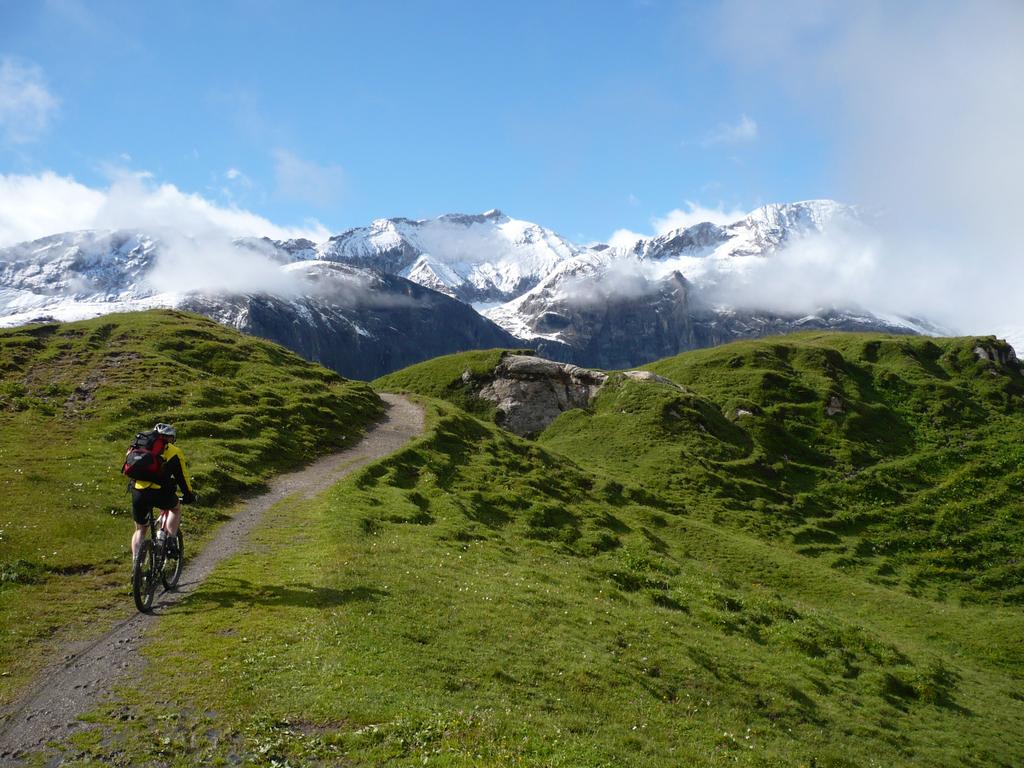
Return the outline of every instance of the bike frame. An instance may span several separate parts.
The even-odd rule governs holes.
[[[164,528],[170,510],[165,509],[160,511],[160,515],[155,520],[151,511],[149,518],[151,537],[154,543],[157,541],[157,533]]]

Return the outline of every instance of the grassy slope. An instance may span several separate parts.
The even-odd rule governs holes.
[[[271,474],[303,463],[355,439],[381,410],[379,400],[367,385],[346,380],[275,345],[244,336],[199,316],[162,311],[104,317],[72,324],[31,326],[0,331],[0,586],[0,704],[9,698],[52,648],[96,629],[96,615],[120,616],[127,603],[128,542],[131,531],[130,502],[119,469],[130,436],[160,420],[174,422],[204,505],[186,511],[185,526],[193,543],[230,511],[229,503],[241,493],[259,488]]]
[[[1024,601],[1024,379],[1019,370],[976,359],[973,350],[980,340],[884,337],[862,334],[807,334],[759,342],[745,342],[678,356],[647,367],[687,387],[691,394],[659,393],[628,383],[604,391],[591,415],[575,412],[549,430],[542,441],[614,474],[625,471],[698,513],[742,526],[804,555],[821,558],[837,569],[852,569],[878,583],[901,584],[913,594],[1019,604]],[[827,415],[826,407],[836,397],[843,412]],[[639,417],[649,428],[631,429]],[[614,442],[630,439],[628,450]]]
[[[1012,766],[1024,758],[1024,736],[1018,727],[1024,708],[1019,641],[1024,623],[1017,609],[935,603],[831,568],[819,558],[804,557],[680,510],[630,483],[611,480],[543,447],[505,434],[445,403],[431,401],[426,437],[335,487],[312,504],[283,501],[245,555],[230,559],[186,602],[162,618],[147,654],[161,672],[160,701],[135,685],[95,717],[106,731],[75,739],[80,763],[188,765],[238,761],[253,765],[632,766],[724,765],[885,766]],[[143,738],[155,722],[163,723],[163,740]]]

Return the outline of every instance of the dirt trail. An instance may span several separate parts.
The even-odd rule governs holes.
[[[177,590],[156,596],[152,615],[135,614],[129,595],[125,596],[126,611],[130,605],[134,613],[102,637],[66,656],[62,661],[40,675],[39,683],[9,709],[0,725],[0,765],[19,765],[24,754],[43,748],[47,742],[63,740],[74,731],[87,726],[77,718],[94,708],[128,670],[137,671],[140,661],[138,651],[152,622],[159,621],[160,613],[193,592],[207,577],[221,560],[236,553],[249,533],[259,522],[266,510],[286,497],[300,492],[310,498],[364,464],[394,452],[423,431],[423,410],[403,397],[384,394],[388,409],[384,418],[352,448],[324,458],[302,470],[276,478],[267,493],[246,502],[242,510],[221,528],[198,556],[188,559]]]

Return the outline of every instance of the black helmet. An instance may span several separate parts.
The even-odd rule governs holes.
[[[154,428],[154,431],[158,434],[167,437],[176,438],[176,430],[172,425],[164,423],[157,423]]]

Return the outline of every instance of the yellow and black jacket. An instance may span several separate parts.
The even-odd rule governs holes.
[[[180,488],[186,499],[194,496],[183,452],[172,443],[168,443],[161,454],[163,462],[161,471],[167,478],[161,482],[142,480],[135,480],[133,487],[138,490],[143,490],[152,488],[173,490],[176,486]]]

